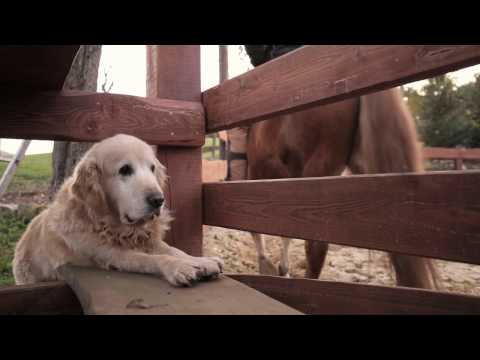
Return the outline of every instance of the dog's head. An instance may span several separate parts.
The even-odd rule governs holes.
[[[81,200],[88,204],[89,208],[103,212],[108,211],[117,214],[122,223],[131,225],[136,224],[141,224],[160,214],[164,200],[163,189],[167,178],[165,168],[157,159],[153,150],[149,145],[139,139],[132,136],[120,134],[104,140],[91,148],[75,168],[72,189],[73,193]]]

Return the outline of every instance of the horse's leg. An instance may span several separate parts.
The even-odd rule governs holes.
[[[317,149],[318,153],[314,154],[304,167],[303,172],[304,177],[332,176],[339,175],[345,170],[347,155],[341,156],[340,151],[336,151],[334,156],[325,156],[326,151],[322,148]],[[305,278],[318,279],[324,266],[329,247],[328,242],[307,240],[305,241],[306,267],[306,271]],[[341,145],[336,149],[339,150],[344,149]]]
[[[270,157],[261,158],[253,151],[254,147],[252,145],[250,149],[248,174],[248,178],[251,180],[261,179],[284,178],[288,177],[288,173],[282,163],[278,159]],[[288,245],[285,250],[285,245],[290,243],[283,242],[282,255],[282,260],[278,270],[269,259],[268,260],[265,254],[265,243],[262,234],[255,233],[251,233],[256,246],[258,257],[259,270],[260,274],[269,275],[277,275],[285,269],[288,270],[288,254],[285,253],[288,251]],[[255,137],[255,124],[251,130],[250,141]],[[257,157],[253,156],[252,154],[257,155]]]
[[[305,278],[318,279],[323,268],[325,261],[326,256],[328,252],[328,243],[317,241],[305,241],[305,251],[307,263],[306,273]]]
[[[395,271],[397,284],[400,286],[434,289],[438,288],[437,279],[437,274],[434,262],[430,259],[420,257],[391,253],[388,254]]]
[[[278,274],[281,276],[290,277],[289,272],[289,248],[291,241],[291,239],[286,237],[282,237],[282,244],[281,257],[280,262],[278,268]]]
[[[352,173],[389,173],[412,172],[423,172],[423,166],[420,149],[418,145],[415,127],[412,117],[403,101],[399,89],[391,89],[361,97],[359,123],[357,135],[349,166]],[[437,288],[437,275],[434,262],[430,259],[420,257],[391,253],[390,258],[396,274],[397,284],[401,286],[425,288]]]
[[[252,236],[255,243],[256,248],[258,256],[259,273],[265,275],[277,275],[277,271],[275,267],[271,261],[266,257],[265,252],[265,245],[264,240],[261,234],[255,233],[251,233]]]

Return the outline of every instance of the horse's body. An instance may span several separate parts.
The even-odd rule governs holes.
[[[391,89],[354,99],[312,108],[254,124],[249,130],[247,151],[249,179],[267,179],[332,176],[341,174],[348,169],[352,174],[381,173],[416,172],[423,171],[422,159],[413,120],[402,99],[400,89]],[[436,288],[436,277],[434,265],[429,259],[397,254],[390,254],[398,285],[427,288]],[[317,278],[320,274],[328,249],[328,243],[317,241],[305,241],[305,246],[307,261],[307,278]],[[257,247],[261,273],[277,273],[272,264],[265,258],[263,241],[260,234],[252,234]],[[288,246],[291,239],[283,238],[283,250],[279,270],[280,275],[288,275]]]

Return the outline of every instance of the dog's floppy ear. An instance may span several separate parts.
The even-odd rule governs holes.
[[[89,203],[93,206],[104,201],[104,194],[100,179],[101,173],[99,166],[93,158],[89,157],[84,157],[77,165],[74,171],[73,177],[74,179],[72,187],[73,194],[82,200]]]
[[[162,164],[160,162],[157,158],[155,161],[155,172],[157,180],[160,185],[163,191],[164,189],[165,184],[166,185],[168,178],[166,171],[166,167]]]

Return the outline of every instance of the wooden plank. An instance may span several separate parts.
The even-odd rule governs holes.
[[[165,45],[147,45],[147,96],[151,97],[198,102],[201,101],[200,72],[200,45],[185,45],[181,46]]]
[[[184,146],[201,146],[204,142],[204,116],[203,109],[200,103],[162,99],[146,98],[124,95],[70,91],[56,92],[27,95],[4,95],[0,108],[0,116],[2,123],[0,130],[0,137],[5,138],[37,139],[75,141],[98,141],[118,133],[124,133],[134,135],[152,144],[158,144]]]
[[[28,147],[30,143],[30,140],[24,140],[21,145],[13,159],[11,159],[0,180],[0,197],[5,193],[15,173],[16,168],[17,168],[24,157]]]
[[[296,279],[268,276],[236,274],[232,274],[228,276],[306,314],[375,314],[379,315],[384,314],[446,315],[455,314],[480,314],[480,297],[474,296],[427,290],[397,287],[393,287],[304,279]]]
[[[219,45],[219,83],[222,83],[228,80],[229,75],[228,70],[228,45]]]
[[[322,105],[393,87],[438,75],[480,63],[480,46],[476,45],[317,45],[306,46],[273,60],[204,92],[203,97],[207,118],[207,133],[249,124],[282,114],[292,112],[312,106]]]
[[[175,219],[171,225],[171,229],[167,234],[166,242],[194,256],[201,256],[203,251],[202,240],[203,242],[202,221],[202,173],[201,148],[173,148],[159,147],[157,152],[159,161],[166,166],[169,178],[165,195],[167,207],[173,211],[173,215]]]
[[[430,147],[425,147],[423,150],[423,155],[424,159],[438,159],[455,160],[459,159],[468,160],[480,160],[480,149],[476,148],[471,149],[461,148],[452,148]]]
[[[339,244],[470,263],[480,264],[480,171],[454,171],[419,174],[394,174],[345,176],[337,177],[224,182],[204,184],[204,224],[274,235],[329,242]]]
[[[65,266],[60,268],[60,272],[77,296],[86,315],[233,315],[300,315],[301,313],[241,283],[222,275],[218,280],[198,283],[194,286],[189,288],[174,287],[163,279],[157,277],[132,273],[125,273],[114,271],[106,271],[81,267]]]
[[[62,89],[64,81],[69,71],[75,56],[80,46],[76,45],[54,46],[38,46],[30,45],[28,46],[0,46],[0,90],[7,93],[16,92],[53,91],[57,91]]]
[[[198,256],[202,254],[203,229],[202,225],[201,182],[201,160],[202,152],[200,147],[187,150],[158,148],[158,159],[167,166],[167,170],[170,177],[168,193],[166,197],[168,206],[175,211],[175,219],[167,236],[167,242],[192,255]],[[149,45],[147,49],[147,96],[178,100],[199,102],[201,98],[200,77],[200,45],[185,46]],[[202,142],[199,146],[203,145],[204,139],[202,132]]]
[[[77,298],[69,286],[64,282],[46,282],[30,285],[0,287],[0,315],[39,315],[43,314],[58,315],[79,315],[83,314],[81,306]]]
[[[463,159],[456,159],[455,162],[455,169],[458,170],[463,170]]]

